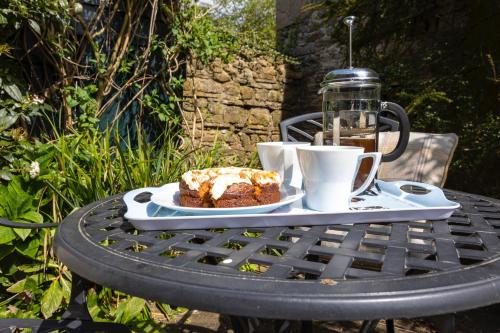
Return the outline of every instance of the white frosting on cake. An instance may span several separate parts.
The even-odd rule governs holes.
[[[240,183],[244,183],[252,185],[252,183],[250,179],[246,177],[242,177],[238,174],[227,173],[229,174],[222,174],[215,177],[212,181],[212,186],[210,191],[212,198],[216,200],[220,198],[229,186]]]
[[[261,172],[255,173],[254,172],[253,179],[256,183],[257,183],[261,185],[272,184],[274,183],[281,184],[281,179],[278,173],[274,172],[262,171],[258,170]]]
[[[182,175],[182,179],[188,186],[191,190],[199,190],[201,184],[210,180],[211,178],[209,174],[200,170],[193,170],[187,172]]]
[[[182,175],[182,179],[188,186],[190,190],[199,190],[202,183],[210,181],[211,183],[211,194],[214,199],[220,198],[226,189],[233,184],[240,183],[255,184],[263,185],[276,183],[281,185],[281,180],[279,174],[273,171],[264,171],[255,169],[234,167],[227,167],[225,168],[210,168],[202,170],[194,170],[186,172]]]

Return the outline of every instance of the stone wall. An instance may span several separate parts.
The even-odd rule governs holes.
[[[305,113],[321,111],[321,96],[317,94],[323,77],[329,70],[346,66],[342,60],[347,57],[345,47],[331,44],[332,21],[326,18],[325,12],[320,10],[304,10],[304,5],[315,2],[311,0],[276,0],[278,48],[286,54],[296,58],[299,63],[294,65],[278,63],[268,58],[262,58],[251,60],[240,58],[228,64],[216,61],[210,65],[190,63],[187,68],[187,77],[184,87],[184,117],[187,121],[186,127],[190,134],[189,138],[194,145],[212,146],[215,141],[220,143],[243,157],[255,151],[255,143],[263,141],[280,141],[279,122],[284,119]]]
[[[285,79],[285,69],[284,65],[265,58],[260,58],[250,61],[240,58],[226,65],[218,60],[207,66],[197,63],[192,63],[187,66],[187,78],[184,85],[184,98],[183,103],[184,117],[187,121],[187,126],[193,144],[211,146],[217,142],[234,152],[244,157],[255,151],[255,143],[262,141],[280,141],[278,125],[281,120],[283,96]]]
[[[295,65],[286,65],[286,72],[287,84],[284,91],[283,119],[306,113],[321,111],[322,96],[317,93],[323,78],[325,74],[333,69],[346,67],[347,51],[345,45],[332,44],[331,37],[334,23],[332,19],[327,18],[327,11],[319,9],[308,9],[308,5],[315,2],[311,0],[276,0],[277,34],[277,46],[280,51],[297,59],[299,63]]]

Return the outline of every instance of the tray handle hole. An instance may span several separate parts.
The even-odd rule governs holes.
[[[401,190],[408,193],[418,195],[423,195],[427,194],[431,192],[431,190],[425,188],[420,186],[412,185],[407,184],[400,187]]]
[[[152,195],[152,193],[148,192],[145,192],[138,194],[132,199],[135,201],[140,203],[144,203],[149,202]]]

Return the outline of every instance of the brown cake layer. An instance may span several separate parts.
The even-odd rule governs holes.
[[[279,202],[281,198],[279,185],[277,184],[266,184],[264,185],[260,185],[262,186],[256,188],[256,193],[255,195],[260,205],[269,204],[277,202]]]
[[[249,184],[243,183],[237,183],[229,186],[220,198],[213,200],[214,207],[219,208],[242,207],[259,205],[259,203],[255,196],[255,191],[254,186]]]
[[[236,168],[230,168],[227,170],[221,169],[208,169],[195,171],[198,176],[201,173],[210,174],[210,177],[203,178],[203,182],[196,183],[198,189],[191,189],[185,180],[181,180],[179,185],[180,193],[180,205],[190,207],[206,207],[225,208],[242,207],[262,205],[274,203],[280,201],[280,182],[271,182],[262,184],[262,180],[266,177],[275,176],[272,172],[249,169],[241,169],[246,171],[242,173],[234,173],[242,177],[241,182],[230,183],[219,198],[214,198],[211,193],[212,186],[219,176],[235,171]]]
[[[211,199],[209,195],[209,191],[206,188],[208,184],[205,185],[205,189],[195,190],[191,190],[185,182],[182,179],[179,185],[180,189],[180,193],[179,200],[181,206],[190,207],[203,207],[207,208],[213,206]]]

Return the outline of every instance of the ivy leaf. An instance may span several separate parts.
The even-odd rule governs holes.
[[[21,182],[18,177],[14,177],[12,181],[7,186],[6,196],[2,197],[6,202],[9,207],[9,214],[11,219],[17,219],[21,215],[27,212],[36,210],[35,209],[32,204],[33,198],[31,195],[27,193],[23,190]]]
[[[18,219],[21,220],[28,221],[36,223],[42,223],[43,221],[43,216],[39,213],[35,211],[29,211],[19,216]]]
[[[37,212],[33,211],[29,211],[19,216],[17,220],[28,221],[36,223],[42,223],[43,221],[43,216]],[[23,241],[30,235],[32,230],[29,229],[15,228],[14,231]]]
[[[115,321],[119,323],[125,324],[136,317],[143,309],[145,305],[145,300],[140,298],[135,297],[131,297],[131,298],[127,300],[120,304],[117,310]]]
[[[24,241],[30,235],[31,231],[31,229],[13,228],[13,231]]]
[[[35,259],[37,253],[39,249],[40,241],[38,237],[34,237],[36,238],[33,238],[29,241],[25,241],[16,245],[16,251],[25,256],[30,258]]]
[[[19,102],[22,102],[23,99],[22,94],[17,85],[13,84],[8,84],[10,85],[4,85],[3,88],[8,95],[15,100]]]
[[[58,309],[62,301],[63,297],[63,291],[58,280],[56,278],[52,283],[48,289],[44,292],[41,301],[41,311],[46,319],[47,318],[51,317],[54,312]]]
[[[0,226],[0,244],[5,244],[10,242],[16,238],[16,234],[13,232],[12,228],[2,226],[1,228]]]

